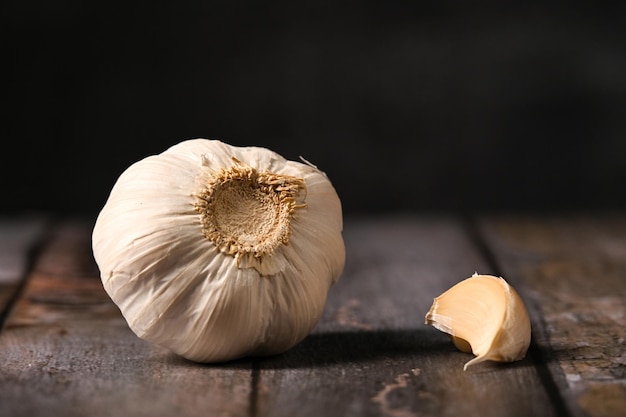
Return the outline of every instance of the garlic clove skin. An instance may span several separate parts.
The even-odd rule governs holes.
[[[476,357],[464,365],[464,371],[470,366],[486,360],[509,362],[520,360],[524,358],[530,344],[531,336],[531,326],[527,310],[520,296],[503,278],[476,274],[455,285],[435,299],[425,318],[425,323],[451,335],[455,346],[461,351],[473,353]]]
[[[120,309],[130,327],[139,337],[167,348],[188,359],[199,362],[220,362],[250,355],[268,355],[284,352],[306,337],[321,317],[329,290],[342,273],[345,261],[341,204],[336,192],[325,174],[313,166],[288,160],[267,149],[255,147],[235,147],[216,140],[196,139],[182,142],[157,155],[150,156],[132,165],[120,175],[96,221],[92,237],[94,257],[99,267],[104,288]]]

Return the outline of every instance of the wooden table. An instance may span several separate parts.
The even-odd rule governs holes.
[[[606,214],[549,216],[507,215],[464,218],[416,215],[346,218],[345,227],[347,261],[344,273],[330,293],[325,313],[311,335],[285,354],[261,359],[253,358],[215,365],[194,364],[136,338],[102,288],[90,247],[91,219],[44,219],[35,215],[0,220],[0,386],[0,416],[398,416],[626,416],[626,215]],[[433,298],[475,272],[504,276],[520,293],[531,313],[533,342],[525,360],[510,364],[482,363],[463,372],[463,365],[472,355],[457,351],[446,335],[423,323]]]

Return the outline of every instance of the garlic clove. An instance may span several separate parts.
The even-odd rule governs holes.
[[[529,347],[531,336],[531,326],[527,310],[520,296],[503,278],[476,274],[455,285],[435,299],[425,318],[425,324],[430,325],[441,331],[450,334],[456,347],[463,352],[472,352],[476,357],[465,364],[464,368],[486,360],[509,362],[523,359]]]

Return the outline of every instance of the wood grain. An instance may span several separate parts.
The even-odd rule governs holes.
[[[482,221],[482,230],[503,273],[521,285],[524,294],[543,323],[534,335],[541,347],[553,377],[572,415],[607,416],[626,416],[626,219],[622,216],[571,216],[562,216],[489,218]]]

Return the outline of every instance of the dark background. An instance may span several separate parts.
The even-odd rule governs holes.
[[[626,209],[626,10],[624,3],[531,2],[503,4],[484,1],[223,2],[119,3],[108,1],[2,1],[0,14],[3,78],[1,131],[3,146],[1,213],[35,210],[96,215],[117,177],[130,163],[192,137],[217,138],[234,145],[263,145],[293,160],[301,155],[327,173],[341,196],[346,214],[392,211],[617,210]]]

